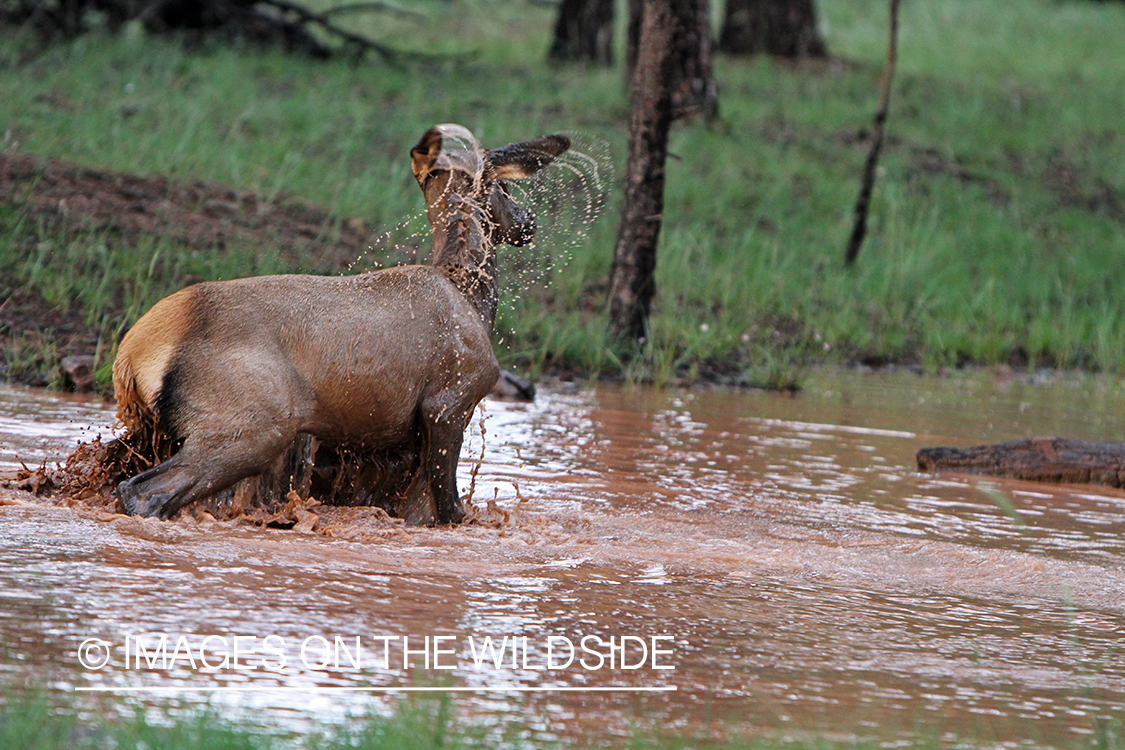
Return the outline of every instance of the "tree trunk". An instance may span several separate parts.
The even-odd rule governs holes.
[[[818,32],[814,0],[728,0],[719,45],[720,51],[735,55],[749,55],[761,53],[784,57],[824,57],[827,53],[826,47]]]
[[[613,38],[614,0],[562,0],[555,27],[552,45],[548,53],[549,60],[557,62],[585,62],[606,66],[613,65]]]
[[[964,449],[939,447],[922,449],[916,455],[919,471],[933,472],[943,470],[1043,482],[1097,484],[1119,487],[1125,486],[1125,443],[1083,441],[1046,437],[1029,440],[981,446]]]
[[[610,331],[616,337],[642,342],[646,334],[647,321],[655,288],[654,276],[657,244],[662,216],[668,134],[672,118],[672,89],[675,65],[673,50],[674,25],[673,4],[677,0],[644,0],[639,27],[636,64],[631,83],[630,133],[625,192],[610,281]]]
[[[714,120],[718,112],[717,86],[713,75],[710,6],[709,0],[671,0],[670,4],[674,18],[672,99],[673,119],[678,119],[701,113],[707,121]],[[630,0],[630,9],[627,44],[627,77],[631,82],[637,59],[641,18],[642,0]]]
[[[673,40],[674,72],[672,95],[673,117],[677,119],[700,112],[708,122],[716,118],[718,106],[717,87],[713,76],[712,53],[712,38],[709,0],[678,0],[674,4],[677,26]]]

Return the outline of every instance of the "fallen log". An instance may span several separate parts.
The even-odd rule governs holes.
[[[979,446],[963,449],[943,447],[925,448],[917,452],[918,469],[924,472],[951,471],[1042,482],[1096,484],[1118,487],[1125,487],[1125,443],[1072,440],[1052,437],[1041,437],[1027,440]]]

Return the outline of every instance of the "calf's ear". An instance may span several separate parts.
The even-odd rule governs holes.
[[[410,152],[412,169],[413,173],[420,185],[424,184],[426,178],[432,169],[437,157],[441,150],[442,140],[441,130],[435,126],[428,130]]]
[[[488,151],[486,155],[494,177],[498,179],[521,179],[529,177],[545,167],[570,148],[571,142],[569,137],[559,134],[553,134],[529,141],[512,144],[501,148]]]
[[[440,170],[461,171],[467,174],[475,181],[480,179],[484,167],[483,154],[473,134],[463,126],[454,124],[440,124],[429,129],[411,151],[412,170],[419,184],[424,187],[425,182],[431,172]]]

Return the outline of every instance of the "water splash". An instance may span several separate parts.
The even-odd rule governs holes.
[[[509,307],[525,290],[548,286],[556,270],[569,264],[574,250],[587,242],[595,222],[605,210],[616,177],[609,142],[584,134],[567,132],[572,142],[571,148],[531,178],[509,182],[509,188],[517,203],[531,211],[536,217],[536,236],[533,242],[522,248],[499,247],[502,288],[508,290],[501,303]],[[348,274],[362,273],[405,264],[426,263],[429,259],[430,229],[425,208],[421,208],[372,239],[371,243],[345,268]]]
[[[615,179],[615,172],[609,143],[586,134],[566,132],[572,143],[569,150],[532,178],[511,184],[512,193],[517,202],[534,213],[537,227],[535,240],[530,244],[513,252],[501,252],[499,260],[502,265],[502,284],[509,292],[501,302],[510,308],[522,293],[535,288],[549,286],[555,272],[569,264],[575,250],[587,242],[598,218],[605,211]]]
[[[430,227],[426,217],[426,211],[423,207],[374,238],[371,242],[346,268],[345,274],[357,274],[394,266],[421,263],[423,257],[428,257],[430,232]]]

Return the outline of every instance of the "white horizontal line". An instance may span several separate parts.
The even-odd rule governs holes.
[[[519,692],[523,693],[540,692],[677,692],[677,686],[593,686],[589,687],[571,686],[486,686],[480,687],[454,686],[352,687],[238,686],[170,686],[110,687],[74,687],[73,692],[110,692],[114,693],[143,692],[320,692],[371,692],[394,693],[419,692]]]
[[[769,418],[759,418],[751,417],[746,420],[769,426],[778,426],[822,432],[840,432],[852,434],[913,439],[917,437],[915,433],[903,431],[864,427],[860,426],[830,424]]]

